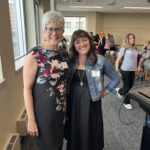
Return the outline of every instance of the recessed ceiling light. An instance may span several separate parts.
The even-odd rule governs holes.
[[[98,6],[70,6],[68,7],[75,8],[102,8],[104,7]]]
[[[150,9],[150,7],[124,7],[124,9],[142,9],[146,10]]]

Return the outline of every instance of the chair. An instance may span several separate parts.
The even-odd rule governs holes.
[[[135,75],[139,80],[139,84],[141,84],[141,80],[142,82],[144,80],[145,82],[144,75],[145,77],[145,71],[137,71],[136,70]]]
[[[144,76],[145,80],[144,79],[145,83],[146,85],[146,82],[150,82],[150,70],[145,70],[145,78]]]

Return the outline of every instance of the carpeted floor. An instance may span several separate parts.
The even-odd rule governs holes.
[[[141,109],[136,101],[132,100],[130,101],[133,105],[133,110],[126,110],[123,105],[120,112],[120,118],[126,123],[134,122],[133,124],[127,125],[123,124],[119,119],[119,110],[122,103],[123,99],[119,99],[114,96],[115,95],[110,94],[109,95],[105,97],[102,101],[103,107],[104,130],[105,142],[105,146],[104,150],[140,150],[141,139],[142,129],[144,123],[145,117],[145,112]],[[22,146],[22,150],[37,150],[36,146],[33,141],[31,137],[27,136],[28,137],[23,137],[22,140],[21,144]],[[66,141],[64,141],[64,143],[63,150],[65,150],[65,145]]]
[[[122,121],[129,125],[126,125],[119,121],[119,111],[122,101],[123,100],[118,99],[113,96],[110,95],[104,99],[103,102],[103,114],[104,122],[105,142],[105,150],[140,150],[141,137],[143,124],[144,124],[145,114],[145,113],[139,106],[136,102],[131,100],[131,102],[133,105],[133,110],[126,110],[123,105],[120,113],[120,117]],[[131,122],[135,122],[131,124],[130,124]]]

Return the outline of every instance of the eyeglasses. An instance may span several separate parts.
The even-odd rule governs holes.
[[[54,31],[59,34],[60,33],[64,32],[63,31],[63,29],[61,28],[50,28],[46,27],[45,29],[47,33],[53,33]]]

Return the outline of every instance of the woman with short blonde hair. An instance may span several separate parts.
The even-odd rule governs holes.
[[[35,142],[40,150],[59,150],[62,144],[64,129],[65,106],[66,94],[66,82],[68,66],[67,62],[68,60],[67,54],[66,50],[60,50],[59,45],[63,38],[64,26],[64,19],[62,15],[58,12],[53,11],[49,11],[44,14],[42,19],[42,34],[44,40],[42,44],[34,47],[31,50],[28,54],[23,68],[24,95],[25,106],[27,111],[28,119],[27,130],[30,135],[34,137]]]

